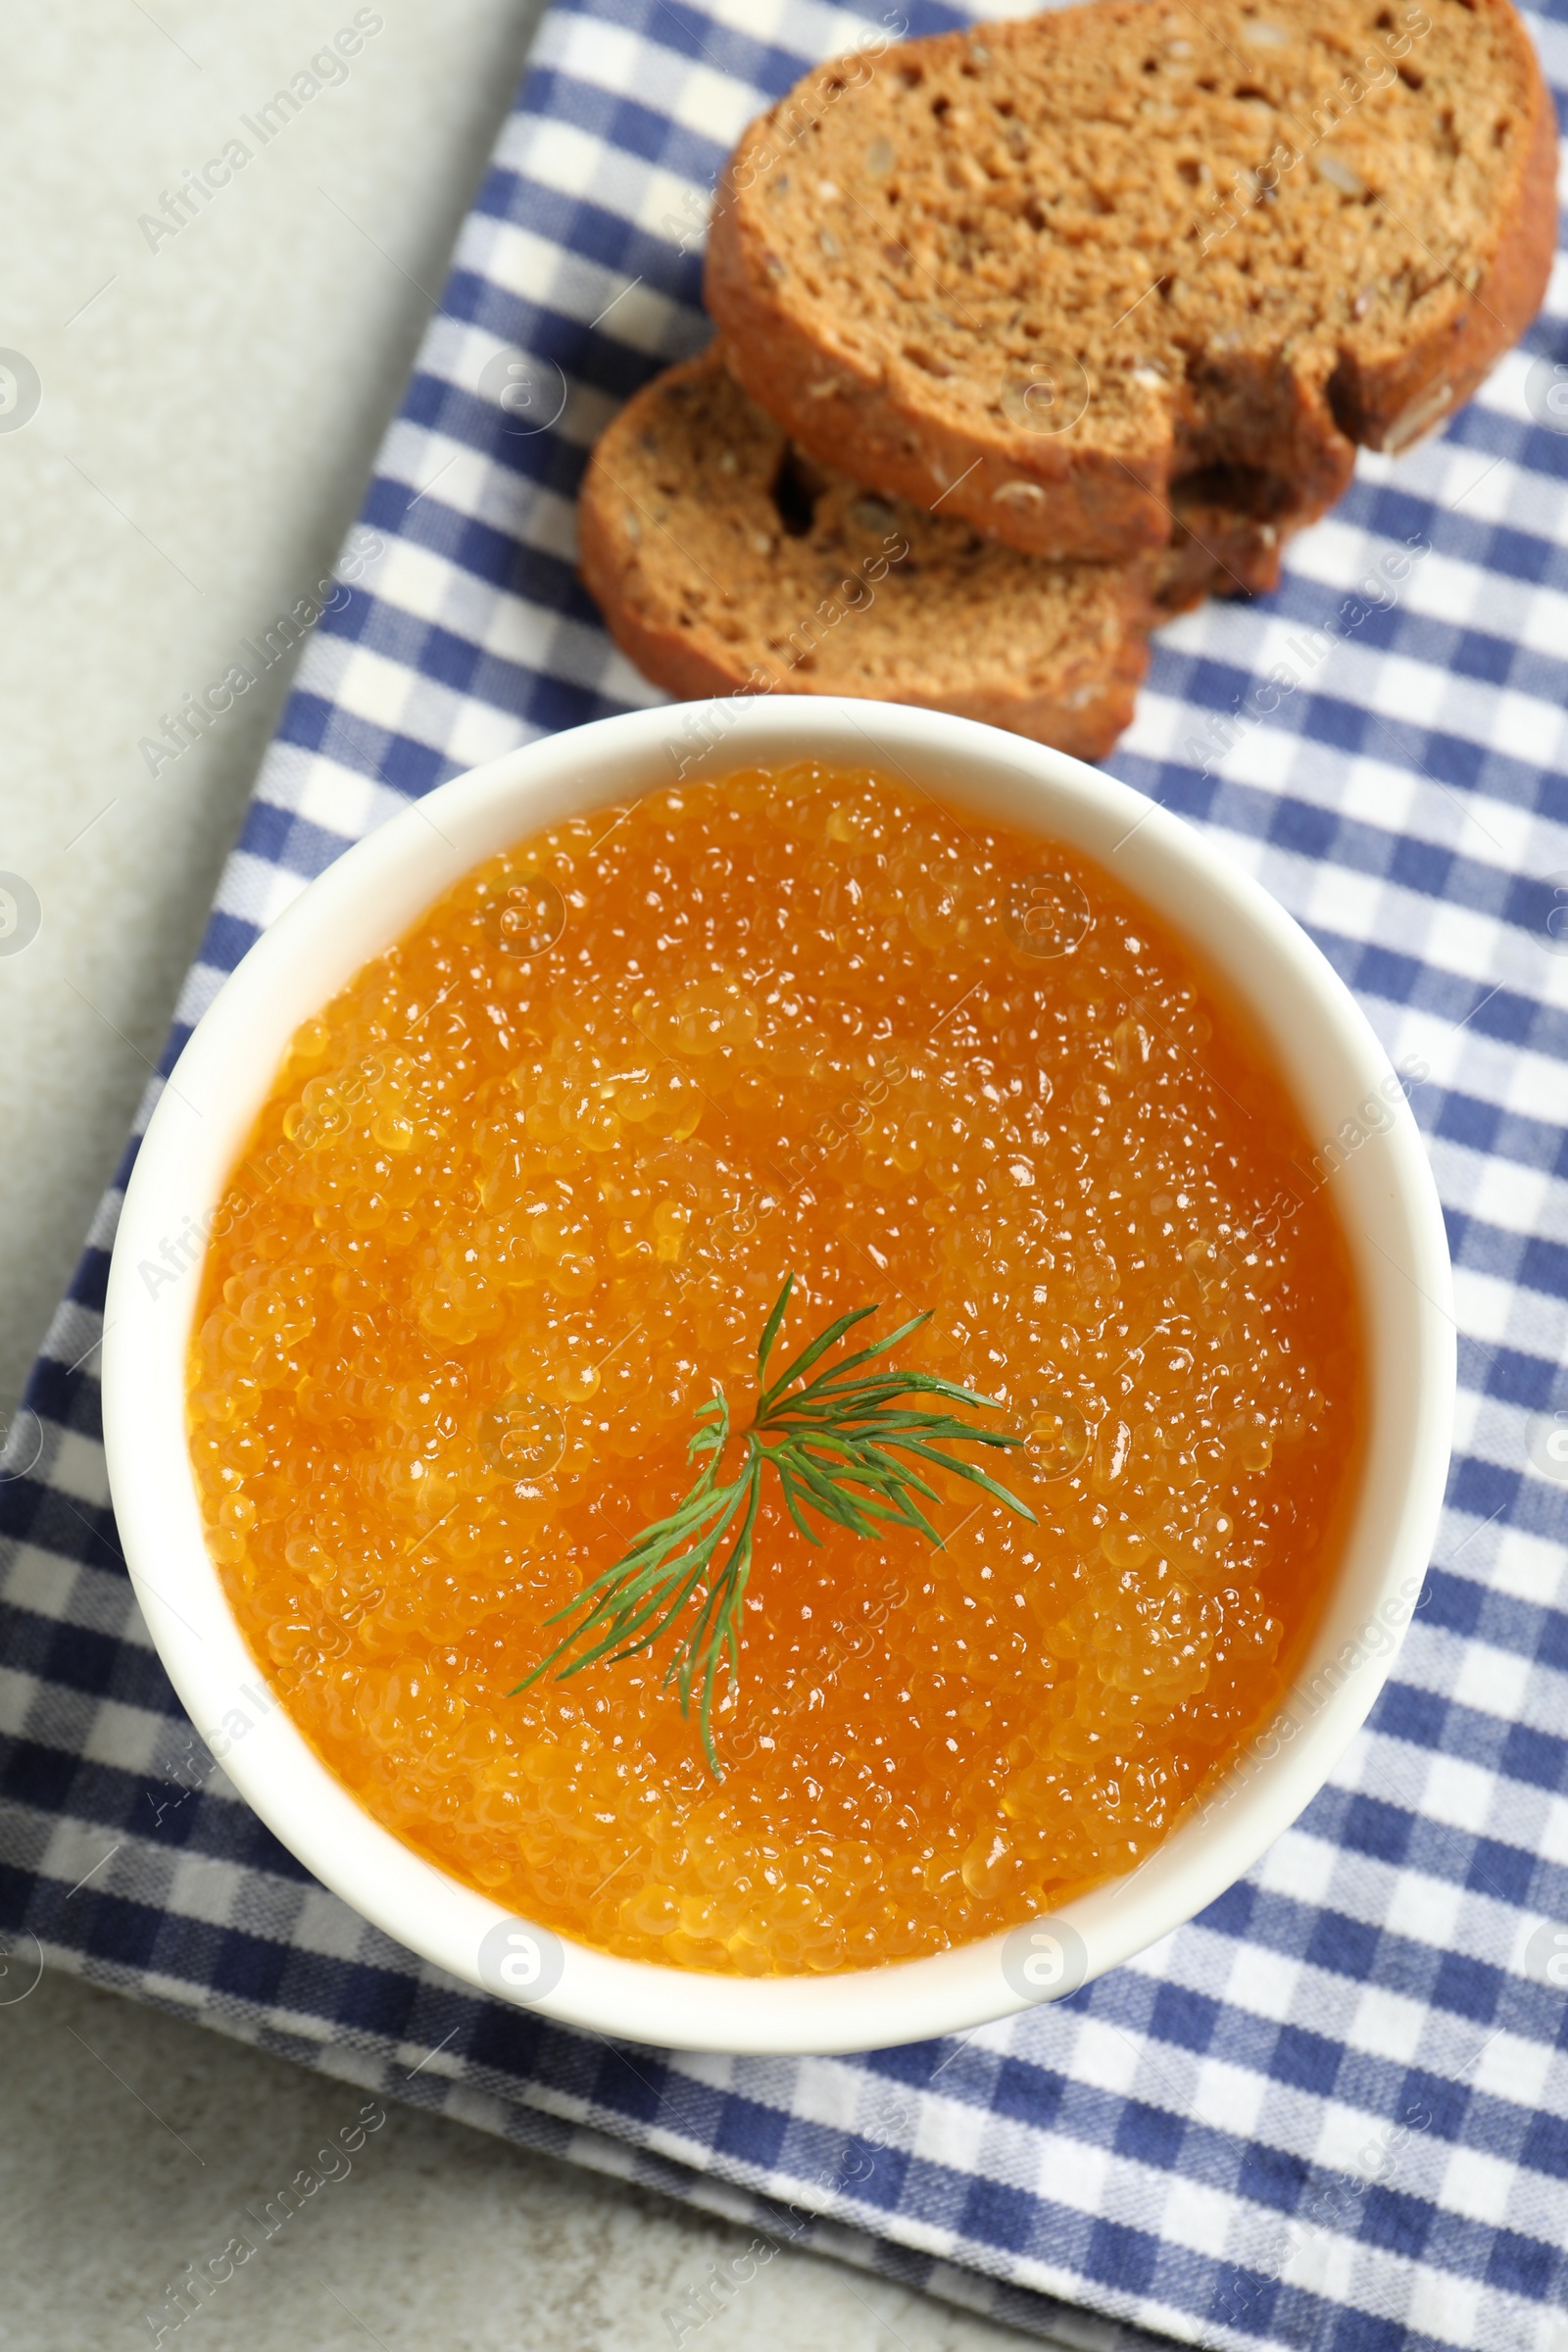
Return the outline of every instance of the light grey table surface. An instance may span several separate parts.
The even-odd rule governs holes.
[[[42,404],[21,429],[0,430],[0,869],[27,879],[43,909],[37,937],[0,960],[0,1413],[13,1406],[157,1053],[286,683],[270,681],[156,782],[136,756],[139,737],[334,560],[523,58],[539,0],[380,0],[384,24],[352,68],[183,229],[152,250],[138,222],[355,13],[348,0],[74,0],[70,8],[9,11],[0,32],[9,166],[0,178],[0,342],[37,368]],[[24,2002],[0,2007],[0,2345],[23,2352],[108,2352],[155,2340],[144,2317],[184,2264],[221,2248],[241,2207],[270,2197],[358,2104],[358,2093],[52,1973]],[[676,2340],[664,2314],[748,2242],[746,2233],[403,2108],[335,2183],[190,2321],[179,2341],[245,2352],[379,2345],[644,2352]],[[709,2352],[976,2352],[1025,2339],[798,2251],[784,2251],[685,2343]]]

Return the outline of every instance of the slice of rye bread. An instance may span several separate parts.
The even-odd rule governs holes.
[[[618,646],[650,679],[682,699],[749,692],[821,693],[890,700],[984,719],[1090,760],[1103,755],[1129,721],[1159,610],[1153,560],[1115,564],[1047,563],[978,534],[967,522],[866,492],[837,469],[801,459],[773,420],[744,393],[716,347],[659,375],[616,416],[594,449],[578,507],[581,572]]]
[[[707,297],[744,381],[806,450],[844,464],[882,492],[932,501],[1037,554],[1116,557],[1168,539],[1173,486],[1220,467],[1276,516],[1320,512],[1348,482],[1355,444],[1400,449],[1464,400],[1540,306],[1555,239],[1556,120],[1534,51],[1508,0],[1207,0],[1200,12],[1163,0],[1095,0],[1089,5],[913,42],[825,65],[743,136],[719,189],[710,237]]]

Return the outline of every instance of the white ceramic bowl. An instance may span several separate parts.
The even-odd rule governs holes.
[[[645,710],[557,734],[449,783],[352,849],[294,902],[248,954],[195,1030],[150,1122],[124,1203],[109,1285],[102,1396],[114,1504],[138,1599],[178,1694],[238,1790],[309,1870],[391,1936],[463,1980],[600,2033],[659,2044],[747,2052],[823,2052],[877,2047],[969,2028],[1120,1963],[1203,1908],[1256,1860],[1320,1788],[1379,1690],[1427,1566],[1446,1473],[1454,1375],[1449,1265],[1439,1205],[1413,1117],[1371,1029],[1320,953],[1263,891],[1195,831],[1119,784],[1069,758],[976,723],[903,707],[784,697]],[[472,865],[552,820],[666,784],[704,732],[714,743],[698,773],[807,757],[874,765],[1101,858],[1228,975],[1270,1038],[1312,1138],[1339,1139],[1335,1195],[1350,1242],[1368,1336],[1371,1429],[1365,1479],[1335,1589],[1284,1717],[1236,1766],[1219,1796],[1191,1817],[1133,1875],[1073,1903],[1051,1926],[887,1967],[819,1978],[742,1980],[672,1970],[529,1936],[493,1902],[423,1860],[362,1811],[266,1692],[206,1551],[185,1437],[182,1369],[198,1290],[195,1262],[173,1283],[154,1281],[186,1236],[199,1242],[292,1032]]]

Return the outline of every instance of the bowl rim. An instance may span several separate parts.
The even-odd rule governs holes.
[[[1424,1580],[1446,1483],[1456,1373],[1449,1258],[1436,1188],[1404,1092],[1354,999],[1302,929],[1228,853],[1154,802],[1064,754],[970,720],[898,705],[794,696],[654,707],[541,738],[436,788],[341,853],[260,935],[198,1021],[151,1114],[125,1193],[108,1280],[102,1372],[103,1423],[114,1505],[135,1594],[174,1689],[237,1792],[311,1873],[385,1935],[469,1986],[615,2039],[743,2054],[808,2054],[870,2049],[965,2030],[1068,1992],[1191,1920],[1253,1864],[1320,1788],[1376,1698]],[[422,1858],[364,1811],[297,1731],[240,1634],[204,1543],[183,1421],[183,1363],[211,1218],[292,1029],[483,857],[564,815],[699,775],[811,755],[898,772],[954,803],[1038,824],[1043,842],[1126,857],[1121,875],[1236,985],[1275,1046],[1299,1103],[1317,1056],[1316,1100],[1343,1104],[1346,1123],[1304,1121],[1321,1134],[1361,1287],[1374,1424],[1358,1512],[1317,1635],[1288,1698],[1219,1785],[1133,1872],[1024,1927],[936,1955],[822,1977],[739,1979],[614,1957],[537,1928]],[[1264,979],[1284,1001],[1259,1002]]]

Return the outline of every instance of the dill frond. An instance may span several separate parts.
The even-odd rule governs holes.
[[[969,1412],[997,1409],[996,1401],[927,1372],[895,1369],[880,1361],[929,1318],[918,1314],[881,1341],[858,1349],[819,1373],[816,1368],[858,1326],[881,1310],[872,1305],[839,1317],[770,1382],[767,1367],[795,1283],[790,1273],[764,1325],[758,1353],[759,1399],[734,1475],[720,1480],[721,1461],[731,1437],[729,1404],[721,1389],[699,1411],[687,1458],[703,1467],[677,1508],[643,1531],[623,1554],[545,1622],[566,1626],[558,1643],[516,1689],[525,1689],[555,1668],[562,1681],[602,1659],[620,1660],[651,1648],[692,1608],[665,1669],[689,1720],[695,1690],[703,1748],[714,1779],[723,1779],[712,1737],[711,1712],[720,1668],[739,1680],[743,1603],[754,1558],[754,1538],[765,1472],[776,1474],[790,1517],[807,1542],[820,1543],[811,1521],[834,1523],[867,1539],[903,1523],[939,1546],[943,1540],[920,1505],[942,1499],[918,1465],[958,1476],[1032,1522],[1036,1514],[977,1466],[945,1449],[957,1444],[1008,1449],[1024,1443],[1017,1435],[978,1428],[954,1413],[909,1407],[903,1399],[921,1396]]]

